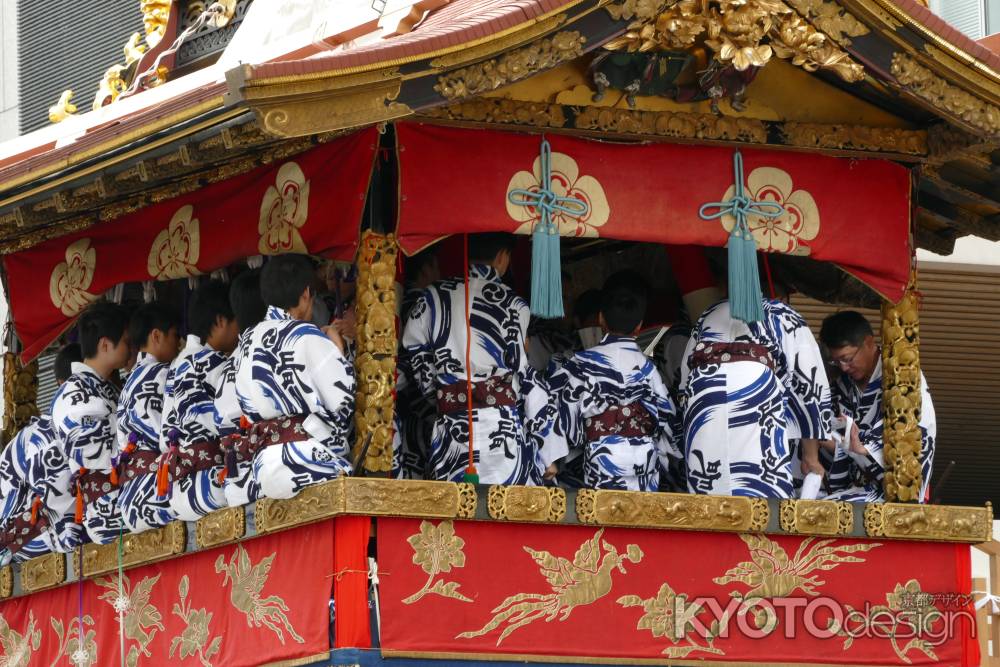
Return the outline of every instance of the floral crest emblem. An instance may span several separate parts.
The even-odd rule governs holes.
[[[560,211],[553,212],[551,222],[558,225],[560,236],[581,237],[599,237],[599,230],[609,219],[610,209],[603,187],[597,179],[589,175],[581,175],[575,159],[563,153],[551,152],[551,178],[549,187],[556,196],[574,198],[588,204],[587,215],[576,217]],[[534,159],[531,172],[525,171],[516,172],[507,186],[506,204],[508,215],[520,224],[515,233],[529,235],[542,216],[541,208],[513,203],[509,194],[518,190],[538,192],[544,188],[541,155]]]
[[[172,217],[166,229],[161,230],[154,240],[148,257],[147,268],[150,276],[158,280],[166,280],[190,277],[200,273],[196,265],[200,252],[200,224],[198,219],[193,217],[193,206],[185,205],[178,209]]]
[[[791,176],[783,170],[771,167],[760,167],[752,171],[747,179],[746,195],[752,200],[760,202],[774,202],[781,205],[785,212],[777,217],[768,217],[751,213],[747,215],[748,226],[759,248],[764,251],[806,256],[811,252],[808,242],[816,238],[820,229],[820,215],[814,199],[807,190],[794,190]],[[733,215],[722,215],[722,224],[727,232],[731,231],[735,223]],[[735,186],[730,186],[722,200],[728,201],[735,193]]]
[[[260,236],[258,249],[262,255],[273,255],[287,253],[306,253],[307,250],[299,231],[307,222],[310,183],[296,162],[287,162],[280,167],[277,173],[275,185],[269,186],[262,200],[258,229]]]
[[[403,600],[403,604],[413,604],[428,594],[434,594],[467,602],[473,601],[458,591],[460,584],[453,581],[447,582],[442,578],[435,581],[437,575],[451,572],[453,568],[461,568],[465,566],[466,559],[463,549],[466,541],[455,534],[453,523],[449,521],[442,521],[437,526],[426,520],[421,522],[420,532],[411,536],[407,540],[414,550],[413,563],[420,566],[423,571],[429,575],[427,581],[420,590]]]
[[[83,237],[67,246],[64,260],[55,267],[50,278],[50,297],[54,305],[66,316],[76,315],[98,296],[87,292],[93,280],[96,263],[96,250],[91,247],[91,240]]]

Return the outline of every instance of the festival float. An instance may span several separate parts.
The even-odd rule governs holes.
[[[0,254],[13,327],[5,368],[6,438],[11,437],[35,411],[33,361],[70,329],[83,307],[102,296],[183,299],[190,282],[266,256],[294,252],[357,263],[356,473],[282,500],[266,500],[67,553],[43,556],[0,569],[0,644],[6,665],[289,665],[517,662],[694,665],[979,665],[998,660],[1000,617],[972,593],[970,544],[991,553],[994,597],[1000,587],[991,508],[920,504],[919,277],[913,268],[916,247],[947,253],[964,234],[1000,238],[994,155],[1000,143],[1000,57],[967,39],[914,0],[520,0],[413,0],[343,7],[336,18],[318,3],[299,2],[283,17],[262,2],[141,2],[147,32],[101,82],[92,110],[82,114],[65,93],[50,112],[56,124],[0,146]],[[841,305],[881,305],[885,401],[886,503],[866,504],[390,480],[398,322],[395,277],[406,256],[473,232],[509,230],[548,244],[561,237],[564,268],[635,241],[652,245],[689,311],[699,313],[712,289],[691,248],[723,248],[741,230],[806,294]],[[753,208],[761,200],[781,203],[780,218]],[[200,57],[181,63],[185,41]],[[553,210],[552,200],[585,203]]]

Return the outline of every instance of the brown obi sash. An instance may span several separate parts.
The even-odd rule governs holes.
[[[472,382],[472,399],[473,409],[482,408],[492,408],[516,405],[516,395],[513,389],[513,377],[511,373],[501,376],[494,376],[482,381]],[[439,415],[446,415],[466,411],[468,407],[467,382],[460,381],[439,389],[437,393],[437,407]]]
[[[586,435],[588,442],[595,442],[605,437],[616,436],[627,438],[647,437],[653,434],[656,426],[652,417],[646,409],[636,403],[631,405],[610,407],[601,414],[585,419],[584,423]]]
[[[175,460],[173,474],[175,479],[179,479],[195,473],[215,467],[223,464],[223,455],[220,445],[220,441],[216,439],[194,442],[180,449]]]
[[[41,511],[41,501],[36,497],[31,510],[23,512],[10,519],[3,531],[0,531],[0,546],[5,547],[14,555],[44,532],[48,525],[48,519],[45,513]]]
[[[78,496],[82,495],[83,503],[89,505],[103,496],[108,494],[117,488],[115,484],[112,480],[110,474],[99,471],[88,471],[79,477],[78,484]]]
[[[745,342],[699,342],[689,360],[689,369],[707,366],[742,361],[749,361],[763,364],[773,371],[775,367],[774,359],[768,347],[760,344]]]
[[[120,476],[122,485],[136,478],[149,474],[156,474],[159,465],[160,453],[157,451],[138,449],[129,453],[122,466],[122,470]]]
[[[304,428],[304,417],[300,416],[274,418],[250,424],[244,433],[236,433],[223,437],[218,446],[226,467],[226,476],[235,477],[237,473],[237,464],[251,461],[258,450],[271,445],[309,440],[310,436]],[[205,467],[218,465],[214,463]]]

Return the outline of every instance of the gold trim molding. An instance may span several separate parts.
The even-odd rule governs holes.
[[[32,593],[59,585],[66,581],[66,555],[61,553],[51,553],[46,555],[33,558],[23,563],[20,569],[22,590],[27,593]]]
[[[817,500],[781,500],[779,506],[779,523],[782,530],[787,533],[825,536],[850,535],[854,528],[854,515],[852,503]]]
[[[916,540],[973,543],[973,544],[992,540],[993,511],[990,502],[984,507],[966,507],[888,503],[873,503],[867,505],[864,512],[865,533],[870,537]]]
[[[1000,108],[946,81],[928,68],[920,64],[912,57],[898,51],[893,57],[890,71],[897,81],[910,92],[935,108],[942,110],[974,129],[993,135],[1000,134]]]
[[[928,151],[928,143],[927,130],[909,130],[896,128],[849,125],[786,122],[780,127],[787,144],[806,148],[853,150],[896,153],[921,156],[926,155]]]
[[[123,540],[122,567],[130,567],[147,564],[184,553],[186,548],[186,526],[184,522],[175,521],[161,528],[135,534],[125,534]],[[84,577],[91,577],[115,571],[118,566],[118,545],[117,540],[111,543],[102,545],[91,544],[83,546],[83,561],[82,572]]]
[[[738,532],[763,532],[769,523],[770,511],[766,500],[737,497],[669,493],[645,493],[622,491],[585,489],[579,491],[576,498],[576,511],[578,519],[584,524]]]
[[[567,499],[565,491],[561,488],[493,485],[488,490],[488,511],[491,518],[503,521],[562,523],[566,515]]]
[[[244,537],[246,532],[246,513],[244,507],[234,507],[217,510],[208,514],[197,521],[195,531],[195,541],[198,549],[205,549],[234,542]]]
[[[9,564],[0,568],[0,599],[6,599],[11,597],[13,593],[13,569]]]

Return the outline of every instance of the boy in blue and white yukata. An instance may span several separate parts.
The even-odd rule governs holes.
[[[246,436],[241,429],[242,413],[236,391],[236,374],[240,364],[249,356],[248,339],[250,330],[266,317],[267,307],[260,294],[260,269],[243,272],[233,280],[229,294],[230,301],[240,332],[236,348],[227,360],[224,367],[222,383],[217,394],[216,404],[222,423],[219,430],[224,457],[224,467],[218,472],[224,481],[224,493],[227,506],[235,507],[248,504],[257,501],[259,489],[253,479],[252,457],[247,460],[239,460],[238,448],[230,446]]]
[[[869,323],[862,314],[855,311],[843,311],[825,318],[819,337],[828,351],[832,365],[842,372],[832,386],[833,397],[842,414],[853,420],[849,433],[845,433],[844,448],[838,448],[830,454],[835,464],[829,468],[830,488],[828,499],[856,502],[881,502],[885,501],[883,484],[885,472],[883,448],[882,354]],[[926,379],[921,372],[921,413],[919,423],[922,444],[919,460],[922,483],[919,497],[899,499],[925,503],[933,467],[936,433],[936,417]],[[913,479],[918,470],[896,470],[897,478],[905,482]],[[845,463],[850,473],[840,475]]]
[[[117,415],[118,441],[121,452],[116,468],[120,487],[118,506],[127,530],[136,533],[165,525],[175,518],[168,499],[157,494],[157,473],[162,452],[160,447],[165,389],[170,363],[179,355],[178,317],[162,305],[152,303],[141,306],[131,316],[129,332],[131,344],[138,347],[137,361],[127,378],[119,399]]]
[[[747,324],[730,316],[729,301],[721,301],[704,312],[695,327],[681,367],[685,453],[688,492],[695,493],[773,498],[792,498],[793,480],[791,440],[801,439],[810,472],[823,472],[818,459],[819,442],[830,439],[832,420],[830,390],[819,349],[804,319],[789,306],[778,300],[762,298],[764,320]]]
[[[501,280],[510,266],[514,237],[509,234],[488,233],[469,236],[469,282],[473,416],[473,455],[480,482],[491,484],[540,484],[543,472],[557,458],[543,454],[540,446],[555,416],[549,405],[544,379],[528,364],[525,342],[530,315],[528,304]],[[469,463],[469,429],[467,405],[467,381],[470,373],[466,366],[465,285],[463,280],[445,279],[426,288],[412,307],[403,335],[403,364],[412,374],[426,399],[436,402],[437,416],[427,457],[431,476],[437,480],[462,481]]]
[[[169,490],[164,490],[162,481],[159,490],[169,498],[169,510],[180,520],[191,521],[226,506],[222,483],[217,474],[223,461],[219,443],[222,420],[216,404],[216,397],[222,382],[225,362],[236,346],[238,328],[229,300],[229,287],[221,281],[208,281],[193,293],[189,306],[188,317],[189,332],[184,348],[172,364],[167,376],[163,423],[160,434],[160,445],[165,453],[163,463],[169,473]]]
[[[252,455],[254,481],[263,497],[290,498],[304,488],[351,472],[349,436],[353,422],[355,382],[353,368],[344,353],[344,342],[334,325],[319,328],[312,323],[314,271],[310,260],[305,255],[281,255],[268,260],[261,273],[261,295],[268,308],[266,319],[248,331],[236,374],[236,391],[242,413],[250,423],[246,453]]]
[[[596,488],[653,492],[658,490],[662,471],[681,455],[675,441],[676,411],[656,367],[639,348],[634,337],[641,327],[647,304],[646,289],[641,277],[630,271],[623,271],[608,278],[603,290],[599,321],[606,334],[598,345],[577,353],[555,372],[550,382],[559,410],[559,419],[552,435],[557,441],[550,446],[583,450],[584,483],[587,487]]]
[[[64,444],[70,469],[74,477],[72,485],[77,498],[77,518],[81,520],[91,541],[101,544],[108,543],[117,538],[124,527],[117,505],[119,491],[112,481],[113,459],[118,454],[116,417],[119,390],[110,379],[114,373],[125,366],[130,356],[128,333],[129,316],[125,307],[100,301],[88,307],[79,318],[78,331],[84,362],[72,363],[72,375],[59,389],[53,401],[52,418],[57,435]]]

